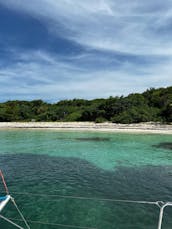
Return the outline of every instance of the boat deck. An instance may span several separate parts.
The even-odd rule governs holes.
[[[11,196],[9,195],[5,195],[7,196],[0,196],[0,213],[2,211],[7,204],[11,198]]]

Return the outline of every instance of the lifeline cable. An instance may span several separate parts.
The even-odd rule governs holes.
[[[32,196],[49,197],[55,197],[59,198],[74,199],[86,200],[103,201],[116,202],[127,203],[131,203],[144,204],[148,204],[155,205],[159,206],[159,203],[161,203],[161,201],[142,201],[132,200],[116,199],[101,198],[87,197],[78,196],[64,195],[51,195],[39,193],[17,192],[13,192],[14,194],[19,195],[27,195]]]
[[[16,227],[20,229],[24,229],[24,228],[18,225],[12,221],[12,220],[5,217],[1,215],[0,214],[0,218],[1,218],[5,221],[6,221]]]
[[[30,229],[30,227],[27,222],[22,213],[19,209],[14,199],[15,198],[11,198],[11,200],[16,208],[20,216],[25,224],[27,228],[28,229]]]
[[[113,199],[106,199],[86,197],[77,196],[59,195],[52,195],[33,193],[28,193],[14,192],[15,194],[24,195],[36,196],[49,197],[55,197],[62,198],[75,199],[86,200],[103,201],[107,201],[123,203],[127,203],[144,204],[149,204],[158,206],[160,210],[159,217],[158,225],[158,229],[161,229],[162,227],[163,212],[165,207],[168,206],[172,206],[172,202],[154,201],[141,201],[131,200]],[[61,224],[49,223],[38,221],[36,221],[28,220],[28,222],[47,225],[63,226],[64,227],[66,226],[74,228],[92,229],[93,228],[82,227],[78,226],[66,225]]]
[[[98,229],[94,227],[86,227],[82,226],[70,225],[64,224],[52,223],[40,221],[36,221],[27,219],[27,222],[35,224],[39,224],[52,226],[56,226],[65,227],[79,229]],[[23,221],[20,219],[14,218],[10,218],[10,220]]]

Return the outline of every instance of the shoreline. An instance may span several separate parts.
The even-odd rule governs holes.
[[[132,133],[130,132],[139,133],[147,133],[168,134],[172,134],[172,125],[161,124],[157,123],[145,123],[131,124],[127,124],[105,123],[84,122],[0,122],[0,130],[9,129],[46,129],[63,130],[70,131],[68,130],[75,131],[88,131],[109,132],[123,132],[128,133],[126,132]]]

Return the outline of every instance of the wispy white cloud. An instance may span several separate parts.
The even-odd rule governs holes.
[[[129,1],[123,0],[89,0],[85,1],[77,0],[5,0],[7,1],[0,0],[0,4],[4,5],[9,8],[31,16],[44,24],[51,35],[73,41],[83,47],[85,51],[68,56],[60,56],[58,52],[54,53],[43,50],[8,50],[10,57],[17,56],[16,60],[0,67],[0,90],[5,99],[14,99],[14,94],[16,99],[40,98],[54,100],[78,97],[86,98],[105,97],[131,93],[134,91],[141,92],[150,87],[158,87],[172,85],[172,42],[171,38],[172,32],[172,4],[171,0],[159,1],[161,0],[145,0],[147,1],[133,0]]]
[[[0,69],[0,90],[2,95],[7,99],[28,99],[41,98],[47,100],[56,101],[60,99],[68,99],[76,97],[79,98],[84,98],[107,97],[111,95],[115,96],[124,94],[125,95],[134,91],[141,92],[152,86],[153,87],[168,86],[169,83],[172,84],[172,80],[171,76],[172,72],[172,59],[167,61],[165,66],[155,64],[146,69],[135,70],[136,66],[132,63],[125,63],[117,70],[113,69],[109,70],[97,69],[91,71],[78,66],[75,68],[74,64],[69,62],[64,63],[56,57],[39,51],[40,52],[27,53],[21,53],[21,55],[25,61],[16,63]],[[162,78],[161,72],[165,72]],[[87,55],[85,61],[89,58]]]
[[[75,0],[44,0],[40,1],[36,0],[8,0],[4,1],[0,0],[4,4],[9,7],[18,10],[24,11],[39,19],[44,21],[47,25],[50,31],[56,33],[61,33],[61,28],[64,32],[61,35],[73,40],[78,43],[93,48],[106,50],[117,51],[135,54],[152,55],[172,55],[172,43],[171,36],[167,36],[171,31],[171,27],[164,32],[166,26],[171,22],[172,16],[172,4],[170,0],[161,1],[157,0],[144,1],[136,0],[128,2],[117,0],[89,0],[85,1]]]

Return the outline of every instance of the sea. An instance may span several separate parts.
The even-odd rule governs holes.
[[[33,130],[29,129],[0,130],[0,167],[4,174],[7,185],[11,195],[15,198],[16,203],[26,219],[27,219],[31,229],[90,229],[157,229],[159,213],[159,206],[152,204],[134,202],[136,201],[146,201],[150,202],[163,201],[165,202],[172,201],[172,135],[151,134],[91,132],[81,131],[61,131],[45,129],[37,129]],[[13,204],[9,203],[4,209],[1,214],[6,217],[11,219],[16,223],[26,228]],[[172,207],[166,207],[164,213],[162,229],[172,229]],[[16,228],[0,218],[0,229],[9,229]],[[2,183],[0,180],[0,195],[5,194]],[[117,201],[114,200],[128,200],[133,202]]]

